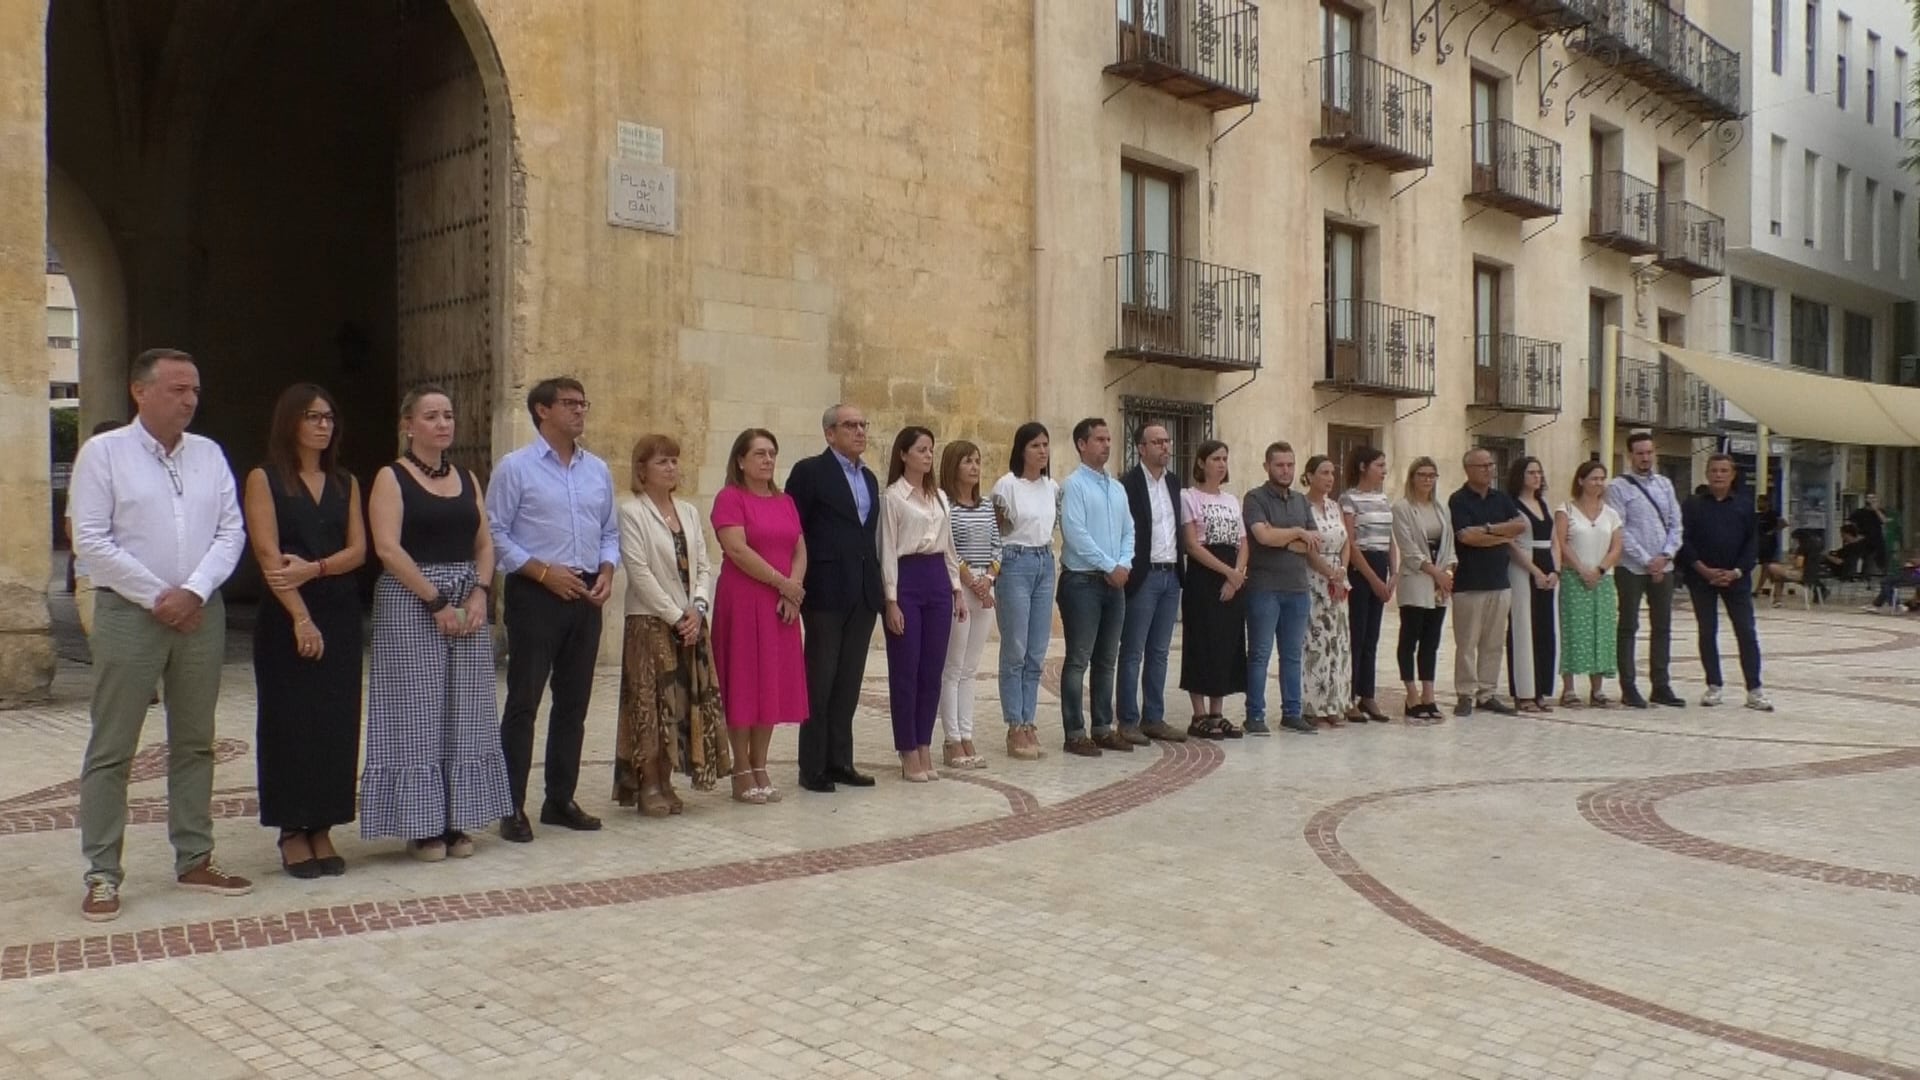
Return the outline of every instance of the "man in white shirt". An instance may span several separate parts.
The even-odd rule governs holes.
[[[1118,665],[1118,718],[1122,736],[1135,745],[1145,745],[1151,740],[1185,742],[1185,732],[1164,722],[1164,695],[1171,639],[1180,607],[1184,568],[1179,536],[1182,525],[1180,480],[1170,466],[1173,442],[1166,426],[1151,422],[1140,429],[1135,440],[1138,463],[1121,478],[1134,524],[1135,543],[1130,573],[1125,587],[1126,603]]]
[[[169,748],[169,828],[179,886],[220,895],[245,895],[253,888],[248,880],[223,873],[214,862],[211,809],[215,715],[225,644],[224,607],[218,588],[235,569],[245,538],[232,470],[218,444],[185,431],[196,413],[201,384],[193,358],[173,349],[153,349],[138,355],[128,372],[138,417],[128,426],[96,436],[82,446],[73,470],[71,488],[74,547],[97,592],[93,638],[94,681],[90,739],[80,780],[81,845],[89,863],[82,917],[101,923],[118,917],[130,770],[155,683],[164,680]]]

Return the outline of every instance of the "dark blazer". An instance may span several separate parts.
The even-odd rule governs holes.
[[[798,509],[807,551],[804,610],[825,612],[846,611],[862,606],[877,613],[885,607],[877,540],[881,507],[878,482],[873,472],[862,464],[861,473],[870,495],[870,513],[864,525],[859,519],[853,494],[837,457],[830,448],[819,455],[798,460],[789,473],[785,490]]]
[[[1151,565],[1152,515],[1148,491],[1148,479],[1143,466],[1137,464],[1124,473],[1121,479],[1134,523],[1135,551],[1125,591],[1130,596],[1143,584]],[[1176,470],[1170,462],[1163,479],[1173,510],[1175,526],[1175,570],[1177,579],[1183,584],[1186,561],[1182,533],[1185,523],[1181,494],[1182,486]]]

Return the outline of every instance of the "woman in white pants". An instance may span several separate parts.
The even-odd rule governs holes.
[[[944,731],[943,764],[950,768],[984,768],[988,763],[977,752],[972,739],[977,668],[993,620],[981,614],[995,607],[994,589],[1002,543],[997,517],[992,503],[982,497],[980,449],[966,440],[953,440],[944,448],[938,480],[950,503],[953,539],[960,566],[961,592],[966,618],[952,629],[943,675],[938,713]]]

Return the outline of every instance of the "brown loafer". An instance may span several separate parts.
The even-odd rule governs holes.
[[[1162,721],[1155,721],[1142,724],[1140,731],[1150,740],[1157,740],[1177,743],[1186,741],[1188,734]]]
[[[1103,752],[1100,746],[1092,739],[1083,735],[1065,740],[1063,747],[1064,752],[1070,755],[1086,757],[1101,757]]]
[[[1117,729],[1110,729],[1105,732],[1094,736],[1093,740],[1101,749],[1129,753],[1133,752],[1134,744],[1124,733]]]

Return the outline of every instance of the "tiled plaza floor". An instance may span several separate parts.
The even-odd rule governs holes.
[[[683,818],[644,821],[607,798],[616,673],[604,670],[596,690],[582,803],[609,822],[598,835],[543,828],[530,846],[483,837],[475,859],[429,865],[339,832],[348,876],[300,883],[278,873],[270,834],[253,820],[252,675],[243,662],[227,669],[216,814],[222,864],[259,882],[249,898],[217,899],[171,887],[160,768],[138,771],[123,918],[99,928],[77,918],[81,871],[72,784],[86,736],[86,666],[67,662],[50,706],[0,714],[0,1078],[20,1077],[1083,1077],[1920,1077],[1920,622],[1827,610],[1762,612],[1775,715],[1736,708],[1597,712],[1381,726],[1081,758],[1005,759],[991,677],[979,682],[986,770],[916,786],[889,772],[883,654],[873,654],[858,740],[880,786],[821,797],[792,787],[792,730],[774,743],[781,804],[754,808],[695,793]],[[1699,697],[1689,616],[1675,659],[1682,694]],[[156,710],[147,745],[165,739]]]

